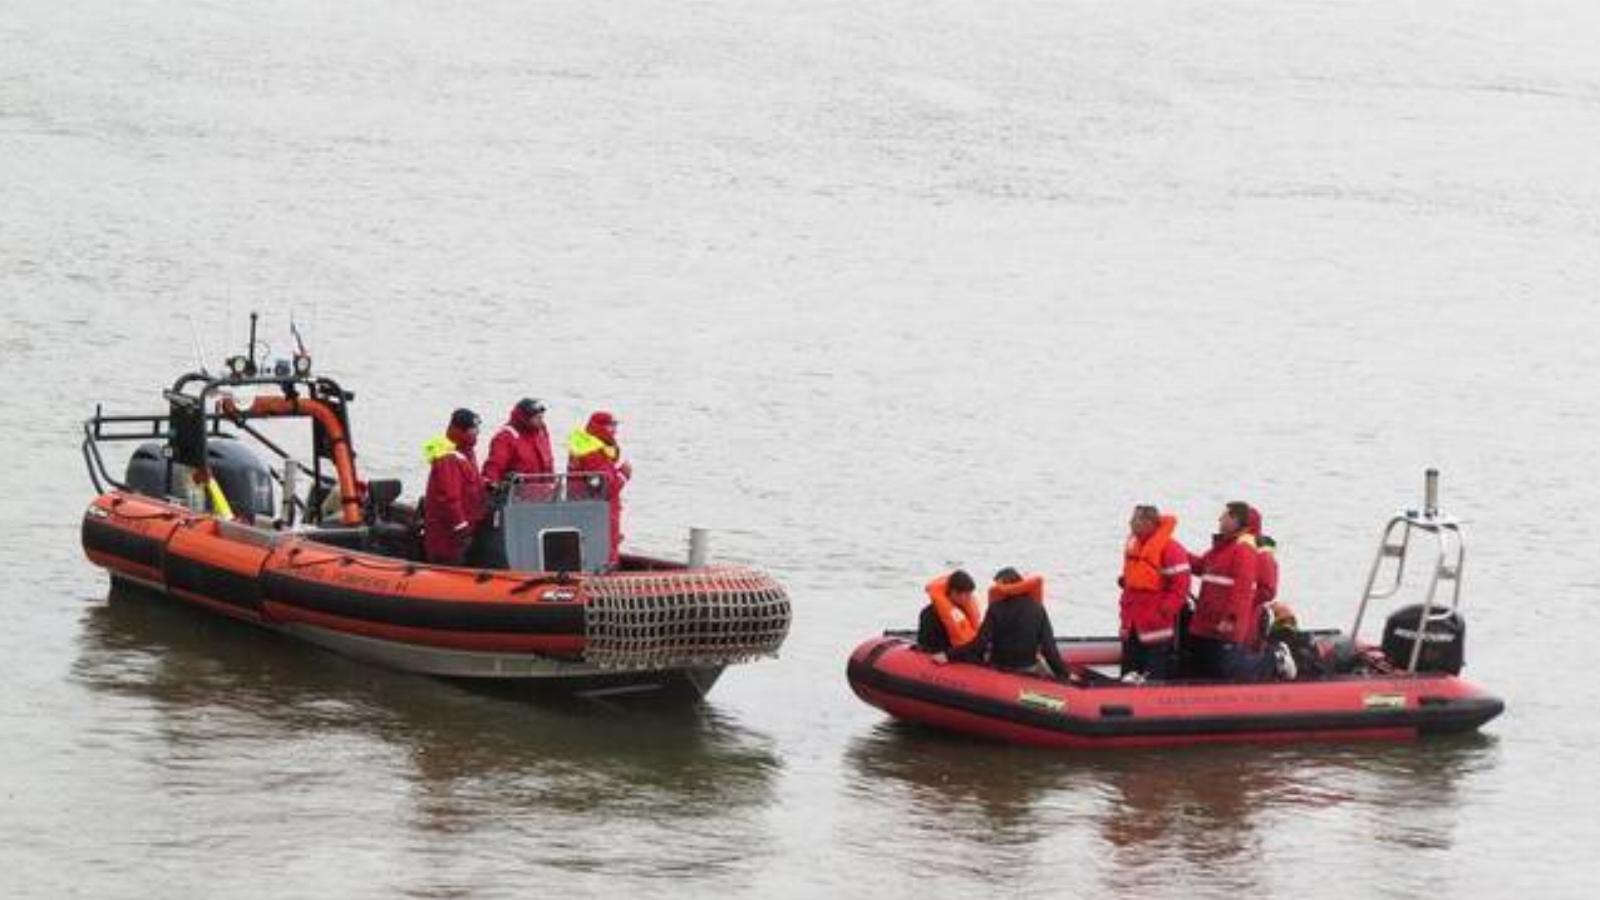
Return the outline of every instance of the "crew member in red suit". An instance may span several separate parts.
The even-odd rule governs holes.
[[[1262,663],[1271,661],[1259,652],[1258,617],[1255,603],[1258,557],[1253,539],[1247,530],[1250,506],[1242,502],[1230,502],[1221,514],[1212,547],[1201,557],[1190,556],[1191,571],[1201,579],[1201,587],[1188,633],[1190,676],[1236,680],[1256,680],[1267,675]]]
[[[1175,516],[1161,514],[1155,505],[1136,506],[1130,520],[1130,534],[1125,547],[1123,572],[1118,584],[1123,588],[1120,600],[1120,632],[1123,644],[1122,670],[1125,680],[1166,679],[1173,674],[1174,641],[1178,617],[1188,598],[1191,569],[1188,552],[1173,536],[1177,523]]]
[[[1252,506],[1246,530],[1255,538],[1257,553],[1257,582],[1255,594],[1256,612],[1258,627],[1258,646],[1272,657],[1276,673],[1281,679],[1294,680],[1297,676],[1298,665],[1292,655],[1292,648],[1282,641],[1267,641],[1279,616],[1274,614],[1279,588],[1279,566],[1276,554],[1276,540],[1262,533],[1262,515]],[[1292,611],[1289,616],[1292,623]],[[1289,632],[1294,630],[1291,624]]]
[[[618,421],[608,411],[597,411],[591,415],[586,426],[572,431],[568,441],[569,496],[596,496],[602,491],[610,505],[611,543],[610,561],[614,566],[618,561],[622,536],[620,528],[621,493],[632,474],[631,464],[622,458],[616,435]],[[599,479],[599,491],[588,484],[593,479]]]
[[[425,554],[429,563],[458,566],[467,563],[468,549],[486,517],[487,509],[484,485],[474,454],[480,418],[468,408],[453,411],[447,432],[424,443],[424,456],[431,465],[424,503]]]
[[[549,475],[554,471],[553,458],[549,434],[543,419],[546,408],[542,402],[531,398],[523,398],[512,408],[507,423],[498,430],[492,439],[487,457],[483,467],[483,479],[492,486],[514,475]]]
[[[1273,539],[1263,534],[1263,519],[1260,511],[1252,506],[1247,519],[1246,530],[1251,536],[1258,552],[1258,565],[1255,601],[1258,608],[1264,607],[1276,599],[1278,587],[1278,566],[1274,551],[1276,545]]]

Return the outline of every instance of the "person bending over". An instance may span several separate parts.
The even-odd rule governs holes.
[[[952,648],[948,657],[953,661],[986,662],[1001,670],[1042,675],[1051,674],[1065,681],[1070,672],[1059,654],[1049,616],[1043,604],[1043,578],[1037,574],[1024,578],[1014,569],[1009,567],[998,571],[988,593],[989,607],[976,637],[968,644]]]

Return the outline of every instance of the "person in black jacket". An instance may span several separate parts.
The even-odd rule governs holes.
[[[1057,648],[1049,616],[1043,605],[1043,577],[1036,575],[1024,578],[1013,568],[1007,567],[996,574],[994,583],[989,590],[989,608],[977,637],[967,645],[950,649],[948,656],[951,661],[986,662],[1001,670],[1045,675],[1047,671],[1063,681],[1070,676]]]

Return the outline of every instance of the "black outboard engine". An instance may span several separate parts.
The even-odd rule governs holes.
[[[213,437],[206,445],[207,464],[236,515],[244,517],[275,515],[275,490],[273,476],[268,466],[250,449],[237,441]],[[147,442],[139,446],[129,461],[125,481],[129,489],[151,497],[185,499],[189,498],[190,468],[169,460],[162,442]]]
[[[1458,612],[1435,608],[1423,631],[1421,650],[1417,662],[1417,672],[1442,672],[1454,675],[1459,673],[1464,664],[1465,622]],[[1408,667],[1417,636],[1417,629],[1424,607],[1419,604],[1400,608],[1387,619],[1383,633],[1382,650],[1391,663],[1402,669]]]

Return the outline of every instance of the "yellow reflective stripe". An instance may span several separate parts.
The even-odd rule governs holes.
[[[234,513],[225,495],[215,479],[207,479],[206,484],[207,492],[210,497],[214,512],[225,518],[230,519],[234,518]]]
[[[585,456],[598,451],[604,453],[613,460],[619,455],[617,449],[591,434],[583,428],[576,428],[569,434],[568,445],[569,452],[574,456],[579,457]]]
[[[456,451],[455,443],[445,434],[440,434],[424,442],[422,448],[425,461],[430,465],[437,460]]]

